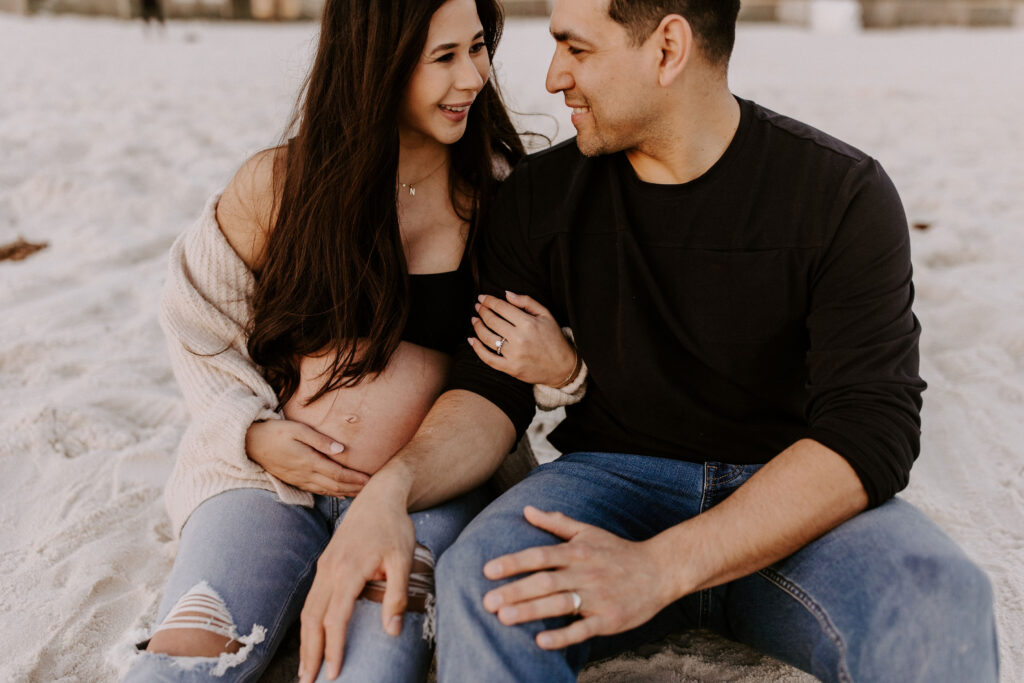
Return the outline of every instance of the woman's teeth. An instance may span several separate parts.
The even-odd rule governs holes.
[[[469,105],[459,106],[450,106],[441,104],[443,105],[439,105],[442,109],[456,113],[460,113],[466,111],[469,107]]]

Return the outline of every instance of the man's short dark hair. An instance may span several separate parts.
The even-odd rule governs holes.
[[[634,45],[641,45],[657,27],[664,17],[670,14],[679,14],[689,22],[705,57],[711,63],[724,65],[728,63],[735,40],[735,28],[741,0],[610,0],[609,13],[611,18],[626,28]]]

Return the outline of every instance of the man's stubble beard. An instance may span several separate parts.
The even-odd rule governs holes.
[[[620,151],[627,147],[616,145],[614,141],[610,142],[601,134],[597,131],[592,131],[588,134],[582,136],[577,130],[577,145],[581,154],[587,157],[595,157],[607,155]]]
[[[585,142],[585,138],[577,135],[577,145],[581,154],[587,157],[597,157],[606,154],[602,145]]]
[[[595,157],[608,155],[636,148],[643,137],[643,131],[647,129],[648,122],[644,116],[635,119],[625,118],[613,128],[618,131],[618,135],[610,137],[604,133],[594,121],[588,134],[582,134],[577,130],[577,145],[581,154],[587,157]]]

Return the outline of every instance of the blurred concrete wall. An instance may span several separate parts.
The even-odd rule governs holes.
[[[864,26],[869,28],[905,26],[938,25],[985,26],[1003,26],[1024,23],[1024,2],[1018,0],[861,0]]]
[[[508,16],[548,16],[553,0],[503,0],[502,3]]]
[[[741,21],[776,22],[812,26],[824,17],[839,17],[838,4],[859,5],[859,23],[866,28],[892,28],[910,26],[1001,26],[1024,25],[1024,0],[742,0],[740,17]]]
[[[110,16],[125,18],[137,17],[141,15],[141,0],[0,0],[0,10],[13,11],[26,14],[39,13],[67,13]],[[162,8],[166,18],[244,18],[248,10],[248,0],[161,0]],[[19,7],[9,7],[12,3]]]
[[[776,22],[813,27],[835,28],[850,22],[870,28],[937,25],[986,26],[1024,25],[1024,0],[742,0],[740,21]],[[324,0],[162,0],[165,16],[172,18],[226,18],[274,20],[316,19]],[[28,14],[37,12],[72,13],[116,16],[127,18],[139,15],[140,0],[0,0],[0,11]],[[508,16],[547,16],[553,0],[503,0]]]
[[[130,0],[22,0],[25,13],[47,12],[60,13],[68,12],[89,15],[97,15],[130,16]]]

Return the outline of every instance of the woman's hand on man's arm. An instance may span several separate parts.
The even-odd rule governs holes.
[[[264,468],[267,472],[290,485],[310,493],[339,497],[357,495],[369,479],[366,474],[343,466],[341,459],[345,447],[306,424],[289,420],[268,420],[253,423],[246,433],[246,451],[249,458]]]
[[[476,307],[478,317],[472,318],[476,338],[468,340],[479,358],[487,365],[526,383],[560,387],[570,383],[577,371],[578,359],[576,350],[563,334],[560,326],[547,308],[528,296],[506,292],[507,301],[491,296],[481,296]],[[500,354],[497,349],[500,341]]]

